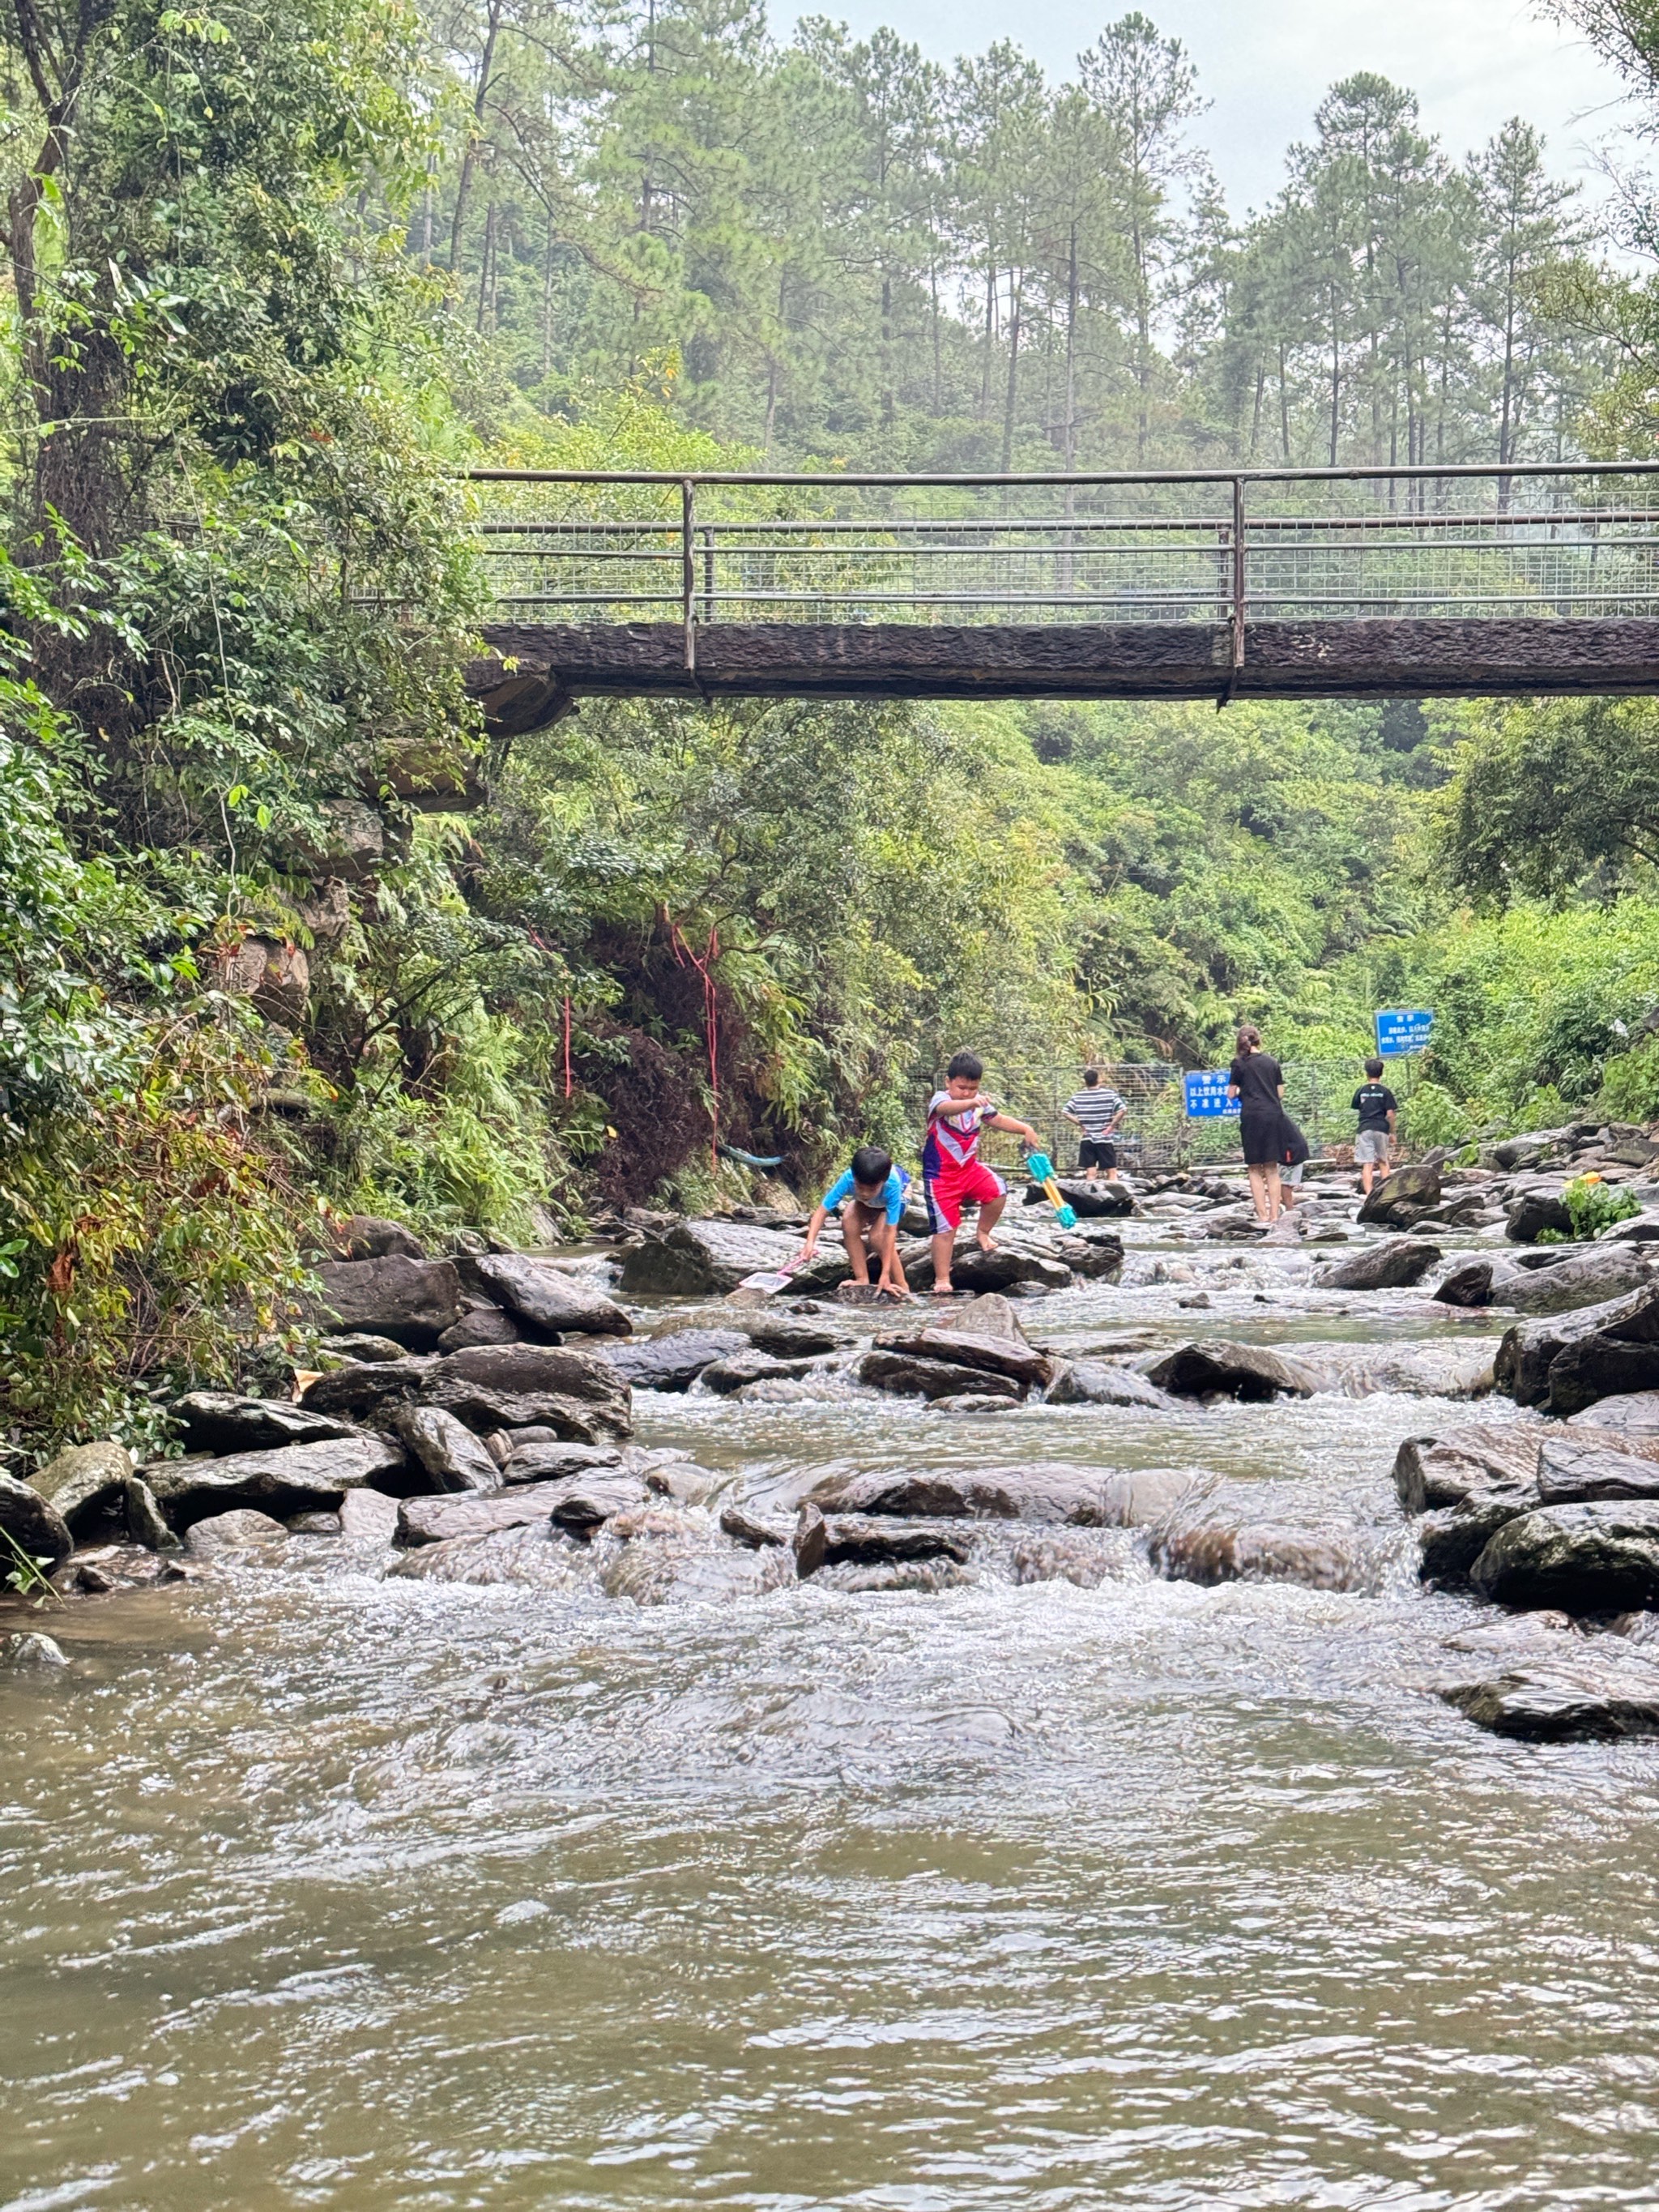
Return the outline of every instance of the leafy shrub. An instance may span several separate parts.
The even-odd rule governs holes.
[[[1401,1108],[1396,1122],[1401,1140],[1411,1147],[1426,1149],[1457,1144],[1468,1135],[1471,1126],[1468,1115],[1449,1091],[1436,1082],[1426,1081],[1419,1085]]]
[[[1593,1175],[1577,1178],[1565,1186],[1562,1199],[1571,1218],[1576,1237],[1583,1240],[1594,1237],[1601,1229],[1640,1213],[1640,1204],[1626,1188],[1611,1188]]]
[[[1659,1036],[1646,1038],[1607,1062],[1599,1102],[1600,1108],[1610,1119],[1646,1123],[1659,1118]]]

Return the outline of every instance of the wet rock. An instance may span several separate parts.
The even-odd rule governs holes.
[[[428,1255],[418,1237],[404,1224],[384,1218],[359,1214],[348,1218],[338,1231],[337,1243],[343,1256],[354,1261],[398,1256],[423,1261]]]
[[[651,1496],[640,1475],[621,1469],[570,1479],[562,1487],[562,1494],[553,1504],[550,1517],[556,1525],[580,1534],[586,1534],[619,1514],[624,1514],[644,1505]]]
[[[1425,1164],[1401,1165],[1378,1182],[1360,1206],[1358,1218],[1362,1224],[1408,1230],[1423,1215],[1441,1205],[1443,1194],[1438,1166]]]
[[[801,1380],[812,1372],[817,1364],[812,1358],[780,1359],[750,1348],[742,1352],[714,1361],[703,1369],[699,1379],[702,1389],[726,1396],[753,1384],[767,1382]]]
[[[347,1492],[362,1487],[394,1486],[406,1474],[407,1462],[402,1443],[378,1436],[290,1446],[266,1452],[238,1454],[211,1460],[151,1463],[146,1472],[149,1486],[169,1522],[177,1530],[186,1529],[199,1520],[239,1507],[255,1507],[281,1516],[312,1509],[337,1511]]]
[[[399,1509],[399,1501],[385,1493],[367,1488],[349,1492],[343,1498],[337,1515],[342,1536],[349,1542],[388,1546],[395,1540]]]
[[[1569,1427],[1593,1425],[1602,1429],[1629,1432],[1633,1435],[1659,1437],[1659,1389],[1605,1397],[1569,1418]]]
[[[53,1638],[36,1631],[0,1636],[0,1669],[8,1673],[50,1674],[67,1668],[69,1662],[62,1648]]]
[[[59,1510],[32,1486],[0,1474],[0,1533],[9,1541],[0,1545],[0,1587],[13,1570],[21,1571],[15,1552],[20,1551],[32,1561],[41,1562],[43,1573],[51,1574],[70,1557],[75,1547],[74,1537]]]
[[[357,1433],[352,1423],[343,1417],[325,1414],[286,1401],[262,1398],[214,1390],[199,1390],[175,1400],[168,1410],[179,1426],[185,1451],[208,1451],[216,1455],[279,1448],[287,1444],[332,1441]]]
[[[289,1532],[281,1522],[257,1510],[240,1509],[204,1517],[191,1527],[184,1540],[187,1555],[198,1559],[286,1541]]]
[[[1468,1398],[1486,1395],[1494,1387],[1490,1349],[1449,1343],[1411,1346],[1310,1345],[1298,1348],[1297,1361],[1313,1376],[1319,1389],[1353,1398],[1386,1393],[1424,1396]]]
[[[1230,1395],[1246,1402],[1262,1402],[1279,1395],[1309,1397],[1315,1394],[1315,1381],[1304,1367],[1261,1346],[1220,1340],[1185,1345],[1152,1368],[1148,1378],[1156,1387],[1179,1396]]]
[[[774,1527],[739,1504],[733,1503],[725,1506],[720,1514],[719,1523],[721,1529],[736,1542],[751,1549],[787,1547],[790,1540],[788,1529]]]
[[[642,1474],[647,1492],[689,1505],[705,1505],[722,1487],[726,1479],[699,1466],[677,1450],[635,1455],[631,1470]]]
[[[1426,1584],[1448,1590],[1467,1588],[1472,1569],[1494,1536],[1504,1527],[1537,1507],[1536,1492],[1528,1487],[1523,1490],[1495,1488],[1474,1492],[1456,1506],[1426,1511],[1417,1522],[1419,1578]]]
[[[1080,1219],[1113,1218],[1131,1214],[1135,1208],[1133,1189],[1124,1182],[1089,1182],[1085,1177],[1056,1178],[1057,1188]],[[1024,1201],[1026,1206],[1048,1203],[1046,1194],[1036,1186],[1027,1183]]]
[[[1560,1657],[1524,1661],[1486,1679],[1443,1686],[1437,1693],[1479,1726],[1499,1735],[1530,1741],[1610,1741],[1659,1735],[1659,1667],[1633,1653],[1619,1651],[1601,1639]]]
[[[1107,1231],[1080,1231],[1059,1233],[1054,1241],[1055,1255],[1076,1277],[1092,1281],[1115,1282],[1121,1279],[1124,1265],[1124,1249],[1121,1237]]]
[[[708,1532],[690,1525],[676,1529],[669,1527],[622,1543],[601,1568],[601,1586],[607,1595],[647,1607],[686,1602],[725,1607],[791,1585],[797,1578],[795,1559],[787,1547],[751,1550],[711,1540]]]
[[[1534,1169],[1552,1155],[1570,1133],[1565,1129],[1530,1133],[1501,1140],[1492,1147],[1492,1157],[1498,1167],[1509,1171]]]
[[[1407,1287],[1420,1282],[1443,1256],[1437,1246],[1419,1238],[1395,1237],[1355,1252],[1316,1270],[1312,1278],[1313,1287],[1322,1290],[1380,1290]]]
[[[801,1358],[828,1355],[854,1340],[847,1330],[783,1316],[769,1315],[763,1310],[756,1313],[742,1325],[751,1347],[778,1358]]]
[[[825,1520],[825,1561],[831,1565],[849,1562],[865,1565],[943,1557],[964,1565],[970,1556],[970,1547],[962,1535],[951,1532],[939,1521],[904,1522],[885,1516],[844,1516]]]
[[[972,1583],[977,1578],[973,1570],[944,1556],[925,1559],[866,1564],[844,1563],[826,1566],[814,1577],[817,1586],[853,1595],[908,1592],[933,1595]]]
[[[564,1592],[579,1586],[586,1573],[582,1553],[571,1539],[552,1527],[544,1516],[534,1522],[477,1535],[455,1538],[410,1551],[386,1571],[389,1578],[449,1583],[524,1587],[547,1591]]]
[[[1516,1269],[1494,1284],[1492,1302],[1524,1313],[1547,1315],[1607,1303],[1653,1279],[1650,1255],[1640,1247],[1609,1246],[1577,1251],[1542,1270]]]
[[[384,1336],[417,1351],[433,1347],[441,1335],[462,1318],[461,1281],[450,1261],[422,1261],[395,1255],[379,1259],[321,1263],[315,1271],[320,1288],[319,1315],[344,1330],[363,1330]]]
[[[1522,1405],[1537,1406],[1554,1413],[1572,1414],[1605,1397],[1659,1389],[1659,1285],[1650,1284],[1618,1299],[1559,1316],[1524,1321],[1505,1333],[1493,1364],[1498,1385]]]
[[[1397,1449],[1393,1478],[1402,1508],[1409,1515],[1457,1506],[1474,1493],[1496,1488],[1529,1493],[1536,1477],[1540,1445],[1550,1431],[1541,1421],[1471,1425],[1444,1438],[1408,1437]]]
[[[1619,1613],[1659,1607],[1659,1500],[1640,1499],[1554,1505],[1525,1513],[1499,1527],[1471,1568],[1469,1580],[1475,1591],[1495,1602],[1522,1608],[1557,1607],[1573,1615]]]
[[[396,1432],[424,1471],[433,1488],[441,1492],[494,1492],[502,1486],[502,1471],[485,1445],[453,1414],[434,1407],[400,1407],[392,1422]]]
[[[1659,1459],[1610,1449],[1604,1442],[1587,1437],[1557,1436],[1547,1438],[1538,1449],[1535,1487],[1543,1506],[1604,1500],[1643,1499],[1659,1501]]]
[[[1088,1359],[1060,1363],[1045,1394],[1046,1402],[1053,1406],[1086,1404],[1168,1409],[1170,1399],[1143,1376],[1127,1367]]]
[[[536,1522],[550,1523],[555,1506],[564,1503],[574,1477],[562,1481],[517,1486],[490,1493],[459,1492],[404,1499],[398,1508],[394,1541],[404,1549],[447,1542],[459,1538],[475,1537]]]
[[[856,1381],[892,1395],[932,1400],[969,1394],[1013,1402],[1025,1397],[1025,1388],[1007,1376],[957,1364],[952,1361],[873,1349],[859,1360],[853,1370]]]
[[[1597,1243],[1644,1244],[1659,1242],[1659,1212],[1649,1212],[1612,1225],[1599,1233]]]
[[[511,1452],[502,1466],[503,1480],[508,1485],[554,1480],[620,1468],[624,1462],[622,1449],[615,1445],[593,1445],[549,1440],[520,1443]]]
[[[1534,1244],[1545,1229],[1570,1238],[1576,1234],[1571,1214],[1559,1195],[1541,1191],[1529,1191],[1515,1199],[1506,1210],[1505,1235],[1511,1243]]]
[[[601,1355],[633,1389],[674,1393],[685,1391],[714,1362],[746,1352],[754,1347],[751,1337],[737,1328],[682,1330],[671,1334],[635,1340],[604,1351]]]
[[[804,1501],[798,1508],[796,1525],[789,1545],[797,1578],[804,1580],[814,1574],[826,1563],[828,1547],[828,1528],[822,1510],[811,1501]]]
[[[1520,1272],[1504,1261],[1483,1256],[1472,1256],[1454,1264],[1431,1295],[1437,1302],[1464,1309],[1481,1308],[1498,1301],[1504,1285],[1520,1278]]]
[[[340,1514],[318,1510],[310,1510],[292,1517],[286,1524],[290,1535],[340,1537],[343,1532]]]
[[[595,1286],[550,1263],[519,1255],[494,1255],[477,1258],[471,1270],[487,1293],[537,1333],[556,1336],[572,1332],[594,1335],[629,1335],[633,1326],[624,1310]]]
[[[373,1364],[406,1360],[410,1357],[406,1347],[386,1337],[361,1331],[327,1335],[319,1348],[319,1364],[330,1372],[334,1370],[327,1363]]]
[[[492,1305],[479,1305],[465,1314],[460,1321],[438,1338],[436,1349],[442,1355],[480,1346],[509,1345],[523,1340],[526,1334],[511,1315]]]
[[[1096,1589],[1109,1581],[1122,1581],[1132,1568],[1133,1556],[1124,1553],[1125,1537],[1111,1540],[1099,1532],[1078,1529],[1018,1539],[1011,1550],[1009,1564],[1012,1581],[1018,1586],[1062,1581],[1084,1589]]]
[[[132,1477],[133,1463],[127,1448],[115,1442],[100,1442],[66,1448],[33,1476],[30,1487],[49,1501],[72,1534],[83,1539],[125,1517],[125,1485]]]
[[[921,1328],[878,1336],[874,1350],[914,1360],[937,1361],[1006,1377],[1027,1388],[1048,1383],[1055,1371],[1053,1361],[1032,1347],[1006,1298],[985,1295]],[[947,1395],[924,1391],[922,1395]]]
[[[951,1279],[954,1288],[980,1294],[1029,1286],[1052,1291],[1071,1287],[1072,1270],[1048,1249],[1009,1236],[988,1254],[973,1243],[956,1246],[952,1260]],[[921,1284],[921,1271],[910,1279]],[[926,1279],[932,1283],[931,1263]]]
[[[433,1357],[410,1358],[405,1354],[394,1360],[351,1361],[318,1376],[305,1388],[299,1403],[307,1412],[337,1415],[345,1419],[376,1424],[388,1420],[398,1406],[416,1401],[427,1376],[439,1363]]]
[[[155,1553],[171,1552],[179,1548],[179,1540],[170,1527],[149,1483],[136,1474],[129,1477],[123,1489],[123,1526],[131,1543]]]
[[[1343,1590],[1366,1589],[1375,1579],[1375,1559],[1357,1533],[1323,1532],[1291,1525],[1242,1522],[1221,1512],[1206,1512],[1194,1518],[1170,1522],[1153,1532],[1148,1553],[1154,1569],[1166,1579],[1213,1585],[1238,1581],[1252,1583],[1291,1582],[1316,1589]]]
[[[1114,1470],[1042,1463],[1030,1468],[921,1471],[915,1474],[872,1474],[830,1480],[815,1493],[817,1504],[833,1513],[1011,1521],[1104,1528],[1146,1525],[1162,1517],[1188,1495],[1200,1478],[1188,1470],[1157,1469]]]
[[[597,1443],[625,1437],[632,1432],[629,1387],[609,1361],[593,1353],[570,1347],[525,1345],[472,1347],[440,1358],[421,1380],[420,1401],[453,1413],[465,1425],[481,1434],[497,1428],[550,1427],[560,1438]]]
[[[799,1237],[746,1224],[707,1219],[677,1223],[663,1233],[647,1233],[624,1257],[620,1287],[627,1295],[702,1296],[730,1292],[749,1274],[778,1270],[801,1249]]]

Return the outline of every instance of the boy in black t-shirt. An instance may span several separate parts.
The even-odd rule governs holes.
[[[1380,1164],[1386,1172],[1398,1105],[1393,1092],[1381,1080],[1385,1069],[1382,1059],[1374,1056],[1364,1063],[1367,1081],[1358,1089],[1351,1103],[1359,1118],[1354,1148],[1355,1163],[1360,1167],[1362,1193],[1370,1195],[1375,1168]]]

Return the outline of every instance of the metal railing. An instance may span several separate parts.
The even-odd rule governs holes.
[[[500,618],[587,623],[677,623],[692,669],[698,631],[720,623],[1202,623],[1228,627],[1237,666],[1248,621],[1354,621],[1371,618],[1654,617],[1659,607],[1659,463],[1571,463],[1419,468],[973,476],[473,470],[477,532]]]

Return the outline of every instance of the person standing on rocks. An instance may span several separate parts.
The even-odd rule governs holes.
[[[1280,1164],[1285,1147],[1282,1073],[1278,1060],[1264,1051],[1259,1029],[1245,1024],[1237,1032],[1237,1051],[1229,1070],[1229,1097],[1238,1099],[1241,1114],[1241,1139],[1257,1218],[1271,1224],[1279,1218],[1282,1203]]]
[[[1360,1170],[1362,1193],[1369,1196],[1372,1188],[1374,1172],[1379,1164],[1387,1175],[1398,1105],[1394,1093],[1382,1082],[1385,1066],[1381,1057],[1372,1057],[1364,1062],[1366,1081],[1356,1091],[1351,1103],[1359,1117],[1354,1147],[1354,1160]]]
[[[1079,1165],[1087,1182],[1096,1182],[1099,1170],[1104,1169],[1109,1182],[1118,1181],[1117,1150],[1112,1140],[1127,1112],[1127,1102],[1113,1088],[1103,1083],[1100,1068],[1091,1066],[1084,1071],[1084,1088],[1070,1098],[1062,1110],[1062,1116],[1081,1130]]]
[[[932,1237],[934,1296],[954,1296],[951,1267],[963,1205],[971,1202],[979,1208],[975,1241],[983,1251],[994,1249],[991,1233],[1006,1203],[1006,1184],[976,1156],[980,1136],[985,1127],[1007,1130],[1022,1137],[1033,1150],[1041,1143],[1034,1127],[1000,1113],[993,1101],[979,1091],[983,1064],[971,1051],[956,1054],[946,1070],[946,1086],[931,1097],[922,1158],[923,1183]]]

